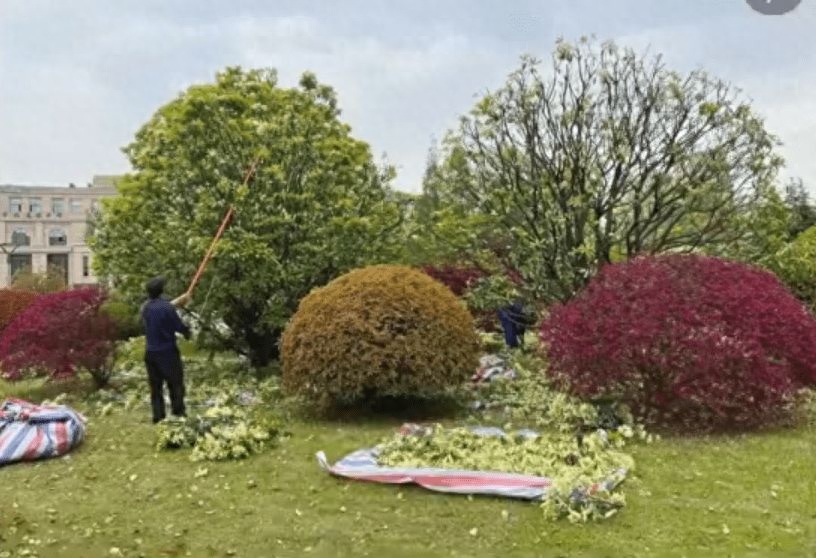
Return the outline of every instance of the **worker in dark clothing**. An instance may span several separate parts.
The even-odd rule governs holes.
[[[176,334],[180,333],[188,340],[191,334],[187,325],[183,323],[176,310],[176,306],[185,306],[189,301],[189,296],[183,295],[171,302],[162,298],[165,282],[163,278],[157,276],[147,283],[146,288],[149,299],[143,306],[140,313],[146,336],[146,345],[145,360],[150,388],[153,424],[157,423],[165,419],[164,382],[168,385],[172,413],[176,416],[185,416],[183,365],[176,341]]]
[[[523,346],[523,340],[527,329],[533,326],[535,322],[533,317],[528,313],[520,302],[515,302],[498,310],[498,315],[503,331],[506,345],[511,348],[518,348]]]

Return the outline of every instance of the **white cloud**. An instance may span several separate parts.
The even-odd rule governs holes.
[[[0,180],[7,173],[17,177],[17,183],[65,183],[67,179],[82,183],[90,179],[85,162],[110,160],[111,146],[121,145],[127,138],[115,124],[123,109],[117,102],[116,97],[91,75],[80,68],[56,67],[39,67],[1,88],[0,95],[6,108],[1,111],[3,138],[0,142]],[[31,180],[25,180],[27,174]]]
[[[284,83],[293,84],[304,70],[314,71],[321,81],[331,84],[337,91],[344,118],[350,123],[358,136],[372,144],[375,152],[386,152],[391,163],[396,165],[400,172],[398,183],[404,189],[417,190],[432,136],[440,136],[446,127],[453,124],[457,115],[472,106],[474,93],[488,85],[495,85],[509,69],[505,64],[508,60],[490,40],[476,42],[462,34],[441,35],[412,43],[396,44],[371,36],[332,36],[329,26],[308,17],[278,19],[273,26],[264,21],[243,22],[238,33],[245,63],[251,66],[273,66],[277,68]]]
[[[812,192],[816,193],[816,159],[813,155],[816,150],[816,99],[812,92],[816,90],[816,75],[809,74],[788,76],[771,76],[770,79],[747,81],[744,87],[753,93],[754,104],[758,112],[765,117],[767,128],[782,140],[780,152],[786,160],[786,167],[782,173],[783,177],[801,177]]]
[[[35,183],[85,182],[95,173],[119,172],[128,168],[120,149],[153,111],[192,83],[211,80],[216,71],[228,65],[277,67],[283,83],[292,86],[303,71],[311,70],[337,90],[344,116],[357,136],[371,143],[375,154],[385,152],[400,170],[399,187],[417,189],[431,136],[441,137],[474,102],[475,94],[498,87],[525,51],[546,57],[557,34],[570,38],[593,33],[664,53],[668,64],[683,71],[700,66],[742,87],[766,117],[769,128],[783,139],[790,174],[801,175],[816,192],[816,111],[811,96],[816,80],[816,4],[804,4],[794,15],[778,18],[759,16],[738,0],[732,3],[690,0],[679,3],[659,3],[652,0],[554,0],[545,3],[528,0],[499,4],[489,0],[416,1],[402,4],[352,0],[343,3],[279,0],[273,4],[257,0],[166,2],[159,0],[73,0],[0,0],[0,182]]]

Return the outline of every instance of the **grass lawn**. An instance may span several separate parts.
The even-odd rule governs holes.
[[[637,460],[637,478],[624,483],[629,506],[609,522],[587,525],[547,522],[535,504],[496,499],[438,495],[421,489],[346,482],[329,476],[316,465],[315,452],[325,450],[332,461],[391,432],[400,422],[296,422],[290,426],[293,436],[271,451],[242,462],[192,464],[186,452],[156,454],[153,448],[154,434],[147,409],[90,419],[87,441],[67,458],[0,468],[0,550],[19,555],[86,557],[119,555],[128,556],[350,556],[424,557],[627,556],[816,556],[816,431],[808,429],[720,439],[670,439],[631,449]],[[35,398],[43,393],[0,383],[0,393]],[[206,466],[209,474],[197,478],[195,473]]]

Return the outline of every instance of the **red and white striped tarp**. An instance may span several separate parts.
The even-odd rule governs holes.
[[[510,379],[515,379],[517,374],[506,358],[500,355],[485,355],[480,358],[479,367],[471,378],[471,382],[476,384],[489,383],[499,378]]]
[[[86,418],[68,407],[55,405],[38,405],[19,399],[6,399],[0,406],[0,466],[21,461],[30,461],[64,455],[84,440]]]
[[[397,468],[380,466],[377,461],[378,447],[358,450],[348,455],[333,465],[329,464],[324,452],[317,452],[317,458],[320,466],[331,474],[349,479],[388,484],[416,484],[432,491],[463,494],[488,495],[531,500],[544,500],[553,481],[546,477],[500,472],[476,471],[434,468]],[[587,491],[576,489],[570,497],[580,499],[587,493],[592,494],[602,489],[612,490],[623,480],[627,473],[625,468],[612,473],[609,479],[596,483]],[[404,425],[399,431],[404,435],[427,435],[428,431],[415,425]],[[500,428],[473,428],[474,433],[487,436],[506,435]],[[518,433],[524,435],[537,435],[534,431],[525,430]]]

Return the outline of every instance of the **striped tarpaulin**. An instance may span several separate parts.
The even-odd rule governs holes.
[[[489,383],[499,378],[510,379],[515,379],[517,374],[516,372],[508,362],[506,358],[500,355],[486,355],[481,357],[479,367],[471,378],[471,382],[478,384],[483,383]]]
[[[416,484],[432,491],[463,494],[488,495],[531,500],[544,500],[552,483],[552,478],[502,472],[458,470],[437,468],[397,468],[380,466],[377,461],[378,447],[360,449],[346,456],[333,465],[329,464],[324,451],[317,452],[318,462],[323,469],[333,475],[355,480],[389,484]],[[588,491],[577,489],[570,496],[580,499],[588,493],[592,494],[602,489],[613,490],[627,474],[625,468],[611,473],[610,478],[592,485]],[[411,425],[405,425],[399,430],[402,435],[428,435],[428,429]],[[504,432],[497,428],[473,428],[474,433],[487,436],[504,436]],[[525,430],[517,433],[528,437],[538,435],[533,431]]]
[[[6,399],[0,406],[0,466],[21,461],[28,461],[64,455],[84,440],[86,420],[82,415],[67,407],[54,405],[37,405],[20,399]]]

